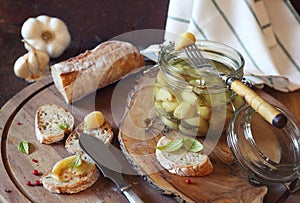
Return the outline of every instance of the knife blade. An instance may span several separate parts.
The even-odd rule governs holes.
[[[124,179],[122,174],[123,168],[119,161],[112,152],[107,145],[105,145],[102,141],[95,137],[84,133],[79,134],[79,144],[83,151],[89,155],[95,162],[98,168],[102,173],[104,177],[111,179],[118,187],[128,200],[133,203],[141,203],[143,202],[133,190],[131,185],[126,183]]]

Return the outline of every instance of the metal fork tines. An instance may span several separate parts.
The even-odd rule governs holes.
[[[211,64],[208,63],[203,56],[200,51],[195,44],[191,44],[193,45],[186,46],[184,49],[186,54],[187,54],[188,58],[191,63],[191,64],[197,68],[201,68],[210,66],[211,68]]]

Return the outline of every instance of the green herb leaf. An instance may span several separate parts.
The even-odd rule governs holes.
[[[167,143],[166,145],[159,146],[155,147],[160,150],[170,152],[178,150],[182,145],[183,143],[183,139],[177,139],[173,140]]]
[[[184,138],[183,140],[183,144],[185,148],[189,151],[194,152],[198,152],[202,150],[203,148],[203,146],[198,140],[190,138]]]
[[[81,155],[77,155],[75,159],[68,165],[71,167],[75,167],[75,168],[79,167],[82,163]]]
[[[68,125],[64,123],[65,124],[60,124],[59,127],[60,129],[65,130],[68,128]]]
[[[18,150],[23,153],[28,155],[29,153],[29,143],[27,141],[23,141],[19,143],[18,146]]]

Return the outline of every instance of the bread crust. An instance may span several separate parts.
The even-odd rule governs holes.
[[[120,41],[108,41],[98,45],[98,46],[91,50],[89,50],[77,56],[56,64],[50,67],[53,79],[56,87],[67,103],[72,103],[93,92],[100,88],[104,87],[117,81],[130,72],[135,69],[144,66],[145,62],[142,56],[136,48],[136,47],[129,43]]]
[[[196,156],[202,156],[200,157],[204,160],[200,163],[198,164],[183,164],[185,163],[180,164],[176,163],[173,159],[170,159],[165,155],[170,152],[166,152],[156,149],[156,157],[161,166],[170,172],[170,173],[181,176],[205,176],[213,172],[213,167],[211,162],[208,156],[197,152],[199,154]],[[158,141],[157,146],[159,146],[163,145],[163,142],[173,140],[168,138],[164,136]],[[195,153],[193,152],[185,152],[186,154],[191,153]]]

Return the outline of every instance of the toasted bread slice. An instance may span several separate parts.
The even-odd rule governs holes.
[[[68,137],[66,140],[65,145],[66,150],[70,153],[73,154],[77,154],[84,153],[79,145],[79,139],[78,137],[81,132],[86,133],[92,135],[96,137],[100,140],[107,144],[111,142],[113,137],[113,132],[110,124],[106,119],[104,123],[104,124],[97,128],[92,129],[88,129],[84,124],[84,122],[80,123],[76,128]]]
[[[156,150],[156,157],[161,166],[170,172],[170,173],[175,174],[181,176],[204,176],[209,174],[213,171],[213,167],[208,156],[199,152],[194,152],[188,151],[183,148],[181,148],[173,152],[168,152],[157,149]],[[157,146],[161,146],[165,145],[173,139],[165,136],[162,136],[159,141],[158,140]]]
[[[36,136],[38,140],[40,143],[49,144],[60,141],[64,139],[65,135],[69,134],[73,129],[74,127],[74,118],[72,114],[64,108],[54,104],[45,104],[47,105],[40,106],[37,110],[35,120],[35,130]]]
[[[50,192],[57,193],[77,193],[86,189],[90,187],[97,181],[100,176],[100,174],[94,163],[92,162],[93,166],[92,169],[88,170],[83,176],[77,176],[71,179],[70,181],[64,182],[58,180],[52,176],[52,171],[50,170],[43,174],[41,178],[41,182],[43,183],[43,187],[50,191]],[[90,161],[89,157],[87,157],[83,155],[82,159],[86,161]]]

